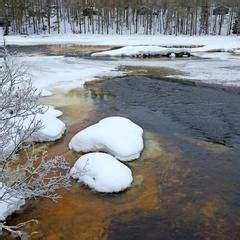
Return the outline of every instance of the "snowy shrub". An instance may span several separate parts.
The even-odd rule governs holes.
[[[69,176],[69,167],[64,158],[58,156],[48,159],[45,151],[36,155],[33,144],[29,140],[31,136],[42,128],[42,123],[34,117],[46,111],[43,106],[39,105],[38,102],[40,95],[32,85],[30,76],[28,74],[27,67],[18,60],[17,56],[11,56],[5,49],[4,57],[0,63],[0,210],[0,232],[4,230],[14,233],[21,237],[23,233],[19,229],[25,224],[22,223],[16,226],[7,226],[4,222],[7,216],[16,210],[25,203],[25,199],[29,198],[44,197],[56,201],[61,197],[55,191],[61,187],[69,187],[70,183]],[[28,120],[31,115],[31,121]]]

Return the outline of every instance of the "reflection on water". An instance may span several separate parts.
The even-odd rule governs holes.
[[[87,92],[80,89],[74,89],[66,92],[58,90],[54,91],[53,89],[53,95],[49,97],[42,98],[40,102],[43,104],[49,105],[53,105],[54,106],[63,112],[64,112],[63,116],[60,118],[68,125],[70,125],[75,124],[81,122],[85,119],[86,119],[88,114],[91,112],[93,113],[95,109],[94,103],[92,98]]]
[[[56,106],[65,113],[61,118],[67,123],[68,128],[64,138],[54,143],[48,144],[49,156],[59,154],[64,155],[71,165],[82,155],[68,151],[68,142],[75,133],[104,117],[115,115],[126,116],[142,126],[145,130],[144,138],[145,146],[141,158],[128,164],[133,171],[134,181],[132,187],[123,193],[110,195],[96,193],[76,183],[67,191],[61,191],[63,197],[57,204],[45,199],[30,201],[22,212],[14,215],[9,219],[9,223],[13,224],[34,218],[39,220],[39,225],[28,225],[25,230],[32,234],[32,239],[63,240],[67,239],[96,240],[104,239],[123,240],[150,239],[163,240],[178,239],[182,240],[193,239],[239,239],[240,233],[240,208],[239,203],[240,197],[239,182],[240,164],[239,159],[240,155],[237,145],[239,139],[236,133],[239,125],[235,124],[235,132],[226,124],[222,124],[222,113],[227,124],[231,119],[225,119],[228,110],[235,120],[238,116],[238,105],[239,95],[234,92],[225,92],[221,90],[194,86],[143,77],[126,77],[103,83],[96,82],[87,85],[84,90],[76,89],[69,92],[55,92],[54,96],[42,99],[42,103]],[[228,144],[220,144],[210,140],[217,138],[224,138],[228,131]],[[200,114],[210,98],[212,107],[206,109],[207,114]],[[211,117],[215,123],[215,128],[222,127],[219,131],[213,131]],[[226,104],[221,98],[228,99]],[[205,121],[207,126],[200,125]]]

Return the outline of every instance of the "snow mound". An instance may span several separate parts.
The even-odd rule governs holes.
[[[39,142],[54,141],[60,139],[64,133],[66,129],[66,127],[64,123],[56,117],[54,115],[48,114],[38,114],[36,117],[36,121],[41,121],[42,127],[41,129],[32,135],[31,139],[35,142]]]
[[[66,129],[65,125],[62,121],[57,118],[62,115],[62,112],[50,106],[46,112],[42,114],[37,114],[35,118],[35,121],[41,121],[42,127],[42,128],[31,136],[31,140],[35,142],[39,142],[54,141],[60,139],[64,133]],[[32,117],[28,117],[30,118],[25,122],[26,126],[32,121]]]
[[[137,57],[164,56],[168,56],[172,54],[176,54],[177,55],[182,53],[186,54],[190,54],[191,50],[190,49],[180,48],[168,48],[157,46],[126,46],[119,49],[112,50],[95,53],[94,53],[90,56],[97,57],[101,56],[108,57]]]
[[[143,129],[128,119],[121,117],[110,117],[104,119],[97,123],[81,131],[73,137],[69,144],[69,148],[75,151],[80,152],[86,152],[103,151],[109,153],[114,156],[118,159],[122,161],[128,161],[133,160],[139,158],[140,154],[143,149]]]
[[[58,119],[63,113],[51,106],[44,106],[46,111],[42,114],[31,115],[24,117],[17,117],[10,119],[14,124],[13,128],[6,138],[4,144],[0,144],[0,151],[6,155],[6,156],[14,151],[16,145],[22,138],[21,136],[25,134],[25,131],[30,129],[38,123],[40,123],[41,128],[37,131],[32,134],[26,141],[40,142],[44,142],[53,141],[60,139],[64,133],[66,129],[65,125],[62,121]],[[18,126],[22,126],[19,130]]]
[[[0,221],[3,221],[14,212],[17,210],[19,210],[21,206],[22,206],[25,204],[25,200],[21,198],[13,196],[8,193],[9,189],[0,182]]]
[[[98,153],[91,153],[84,155],[78,159],[73,168],[71,169],[70,174],[74,179],[78,179],[78,182],[82,182],[91,188],[99,192],[110,193],[123,191],[130,186],[133,180],[132,174],[130,169],[122,163],[112,156],[105,153],[101,153],[97,152]]]
[[[66,129],[65,125],[62,121],[57,118],[62,115],[62,112],[58,110],[51,106],[48,107],[44,106],[45,108],[47,107],[47,109],[44,113],[40,114],[40,113],[36,114],[36,116],[32,115],[29,116],[25,119],[24,119],[22,132],[23,130],[29,128],[29,126],[33,126],[36,123],[41,122],[41,129],[33,133],[29,140],[35,142],[41,142],[54,141],[60,139],[64,133]]]

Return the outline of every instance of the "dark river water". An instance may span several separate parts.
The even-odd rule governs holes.
[[[115,114],[128,117],[139,124],[146,130],[156,133],[162,139],[161,144],[166,151],[179,153],[175,160],[179,169],[171,173],[178,178],[178,181],[163,183],[162,178],[162,170],[165,166],[157,159],[152,163],[157,184],[161,190],[157,192],[161,207],[159,211],[135,210],[136,217],[128,221],[124,218],[123,214],[113,219],[108,230],[108,238],[113,240],[124,239],[132,240],[137,239],[179,239],[183,240],[192,239],[240,239],[240,184],[240,88],[223,88],[207,85],[202,86],[179,81],[170,81],[166,79],[156,79],[138,76],[129,76],[105,82],[102,86],[115,96],[107,100],[98,102],[98,109],[106,116]]]
[[[64,93],[57,93],[53,96],[43,100],[44,104],[55,105],[64,113],[62,119],[67,125],[67,130],[65,136],[55,143],[47,144],[50,155],[63,155],[72,166],[81,154],[72,153],[68,148],[68,144],[72,136],[82,129],[96,122],[104,117],[116,115],[124,116],[129,118],[141,126],[144,130],[145,147],[141,158],[128,164],[133,172],[134,182],[131,188],[123,193],[110,195],[96,193],[76,183],[67,191],[61,190],[62,198],[57,204],[45,199],[40,199],[36,201],[28,201],[26,207],[8,219],[8,224],[15,224],[34,218],[40,220],[38,225],[27,225],[25,229],[34,239],[53,240],[182,240],[240,240],[240,234],[240,88],[230,88],[204,84],[197,84],[193,82],[143,76],[126,76],[100,82],[89,82],[84,89],[77,89]],[[39,46],[20,49],[21,53],[33,55],[41,53],[48,56],[50,52],[55,55],[76,54],[76,46]],[[87,48],[77,46],[78,54],[85,54]],[[13,239],[5,234],[1,239]],[[89,52],[97,49],[89,47]],[[11,51],[16,50],[12,46]]]

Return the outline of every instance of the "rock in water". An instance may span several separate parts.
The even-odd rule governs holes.
[[[143,149],[143,129],[128,119],[121,117],[110,117],[102,120],[96,124],[89,127],[81,131],[73,137],[69,144],[69,148],[75,151],[80,152],[88,152],[103,151],[108,153],[114,156],[118,159],[122,161],[130,161],[139,158],[140,154]]]
[[[111,193],[123,191],[130,186],[133,180],[132,173],[130,169],[127,166],[120,162],[115,158],[108,154],[104,153],[98,153],[90,153],[83,156],[79,158],[71,170],[70,174],[74,179],[78,179],[78,182],[82,182],[91,188],[99,192],[107,193]]]

